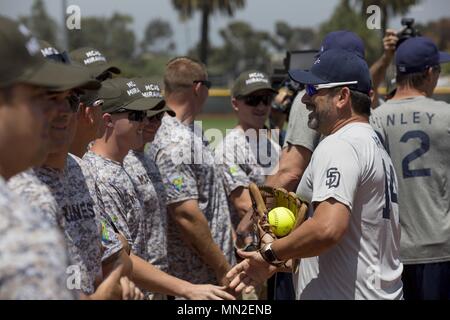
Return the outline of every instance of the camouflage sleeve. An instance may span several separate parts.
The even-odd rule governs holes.
[[[73,299],[77,297],[75,292],[67,289],[66,282],[67,256],[63,244],[63,239],[59,232],[47,222],[42,219],[41,213],[16,203],[3,206],[0,201],[0,299],[18,299],[22,300],[33,299]]]
[[[104,261],[118,252],[123,248],[123,246],[112,226],[110,224],[106,219],[102,218],[100,222],[101,224],[101,229],[102,249],[103,247],[102,254],[102,262]]]
[[[198,199],[199,195],[197,185],[197,178],[192,165],[183,163],[178,164],[174,163],[171,152],[162,148],[156,155],[156,163],[161,174],[162,179],[167,196],[167,204],[171,204],[193,199]]]
[[[101,182],[97,182],[96,185],[97,203],[99,208],[101,220],[104,221],[108,221],[107,225],[111,226],[114,229],[123,234],[123,235],[131,245],[133,242],[130,230],[129,230],[127,222],[127,210],[123,204],[120,200],[121,198],[119,194],[110,186],[108,186]],[[103,227],[102,229],[102,243],[103,241]],[[109,237],[111,232],[108,232]]]
[[[245,187],[249,185],[250,181],[248,176],[241,166],[239,160],[241,157],[235,153],[239,152],[239,148],[228,147],[229,143],[224,143],[216,149],[215,157],[218,164],[222,171],[225,190],[228,196],[235,190],[240,187]]]

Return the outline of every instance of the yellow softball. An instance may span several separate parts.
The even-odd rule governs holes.
[[[287,208],[283,207],[277,207],[273,209],[268,213],[268,221],[271,226],[272,230],[274,234],[280,237],[284,236],[290,233],[295,224],[295,216],[292,211]]]

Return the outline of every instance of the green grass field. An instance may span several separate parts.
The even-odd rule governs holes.
[[[221,141],[217,139],[212,139],[208,134],[207,129],[217,129],[221,131],[224,137],[227,129],[231,129],[236,126],[237,122],[237,118],[232,114],[214,115],[216,114],[204,114],[199,117],[196,121],[202,121],[202,128],[205,133],[206,131],[206,136],[210,139],[211,145],[214,147]]]

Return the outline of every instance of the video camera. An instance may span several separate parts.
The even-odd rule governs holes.
[[[289,70],[298,69],[309,69],[313,64],[315,60],[318,50],[301,50],[297,51],[288,51],[283,61],[284,69],[274,69],[274,71],[271,78],[272,86],[273,87],[278,90],[287,90],[289,97],[287,103],[283,103],[283,107],[279,106],[284,112],[289,113],[290,108],[294,99],[298,92],[303,89],[302,85],[290,79],[288,72]]]
[[[421,34],[419,30],[414,27],[415,20],[412,18],[402,18],[401,23],[401,25],[405,27],[396,34],[399,39],[397,43],[397,48],[401,43],[410,38],[415,37],[421,36]]]

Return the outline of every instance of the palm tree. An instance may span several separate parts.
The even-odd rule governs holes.
[[[236,10],[245,6],[245,0],[172,0],[172,3],[176,10],[179,11],[181,18],[184,19],[192,17],[194,11],[201,11],[202,17],[200,50],[199,52],[200,60],[207,65],[209,43],[208,39],[209,29],[209,16],[217,11],[227,14],[228,16],[232,16]]]
[[[382,30],[385,31],[387,27],[390,16],[395,16],[399,14],[406,14],[411,6],[413,6],[421,2],[421,0],[354,0],[361,8],[362,13],[365,14],[367,7],[371,5],[376,5],[381,8],[382,18]]]

